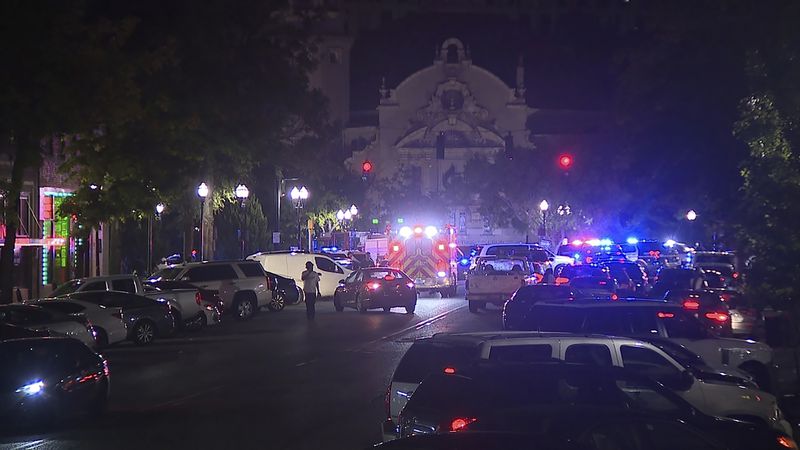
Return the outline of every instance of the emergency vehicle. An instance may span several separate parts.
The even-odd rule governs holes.
[[[405,226],[401,228],[396,235],[389,238],[386,257],[388,266],[402,270],[414,281],[417,291],[440,292],[443,298],[456,296],[457,286],[457,249],[455,228],[447,224],[442,230],[432,225],[416,225],[413,227]]]

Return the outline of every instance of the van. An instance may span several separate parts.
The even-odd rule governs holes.
[[[320,296],[325,297],[332,297],[341,280],[350,275],[352,271],[339,264],[332,258],[325,254],[301,252],[260,252],[247,257],[248,260],[258,261],[266,271],[294,279],[298,286],[302,286],[301,273],[306,270],[306,262],[312,262],[316,271],[320,274]]]

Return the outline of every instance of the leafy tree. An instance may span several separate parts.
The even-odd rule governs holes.
[[[37,171],[40,166],[42,145],[50,138],[59,139],[63,136],[87,137],[97,132],[102,123],[113,116],[121,120],[127,115],[119,111],[136,111],[132,104],[138,90],[135,81],[136,72],[132,68],[136,61],[125,59],[122,48],[130,37],[135,22],[125,17],[110,20],[93,16],[88,11],[89,2],[79,1],[64,2],[54,1],[31,2],[10,0],[0,4],[0,15],[7,19],[0,29],[0,58],[9,64],[0,73],[0,134],[8,145],[3,147],[11,161],[11,175],[2,188],[10,203],[5,213],[6,237],[0,258],[0,303],[10,302],[13,283],[13,254],[19,219],[17,213],[24,174],[29,170]]]
[[[241,257],[242,251],[242,239],[244,239],[244,256],[266,249],[270,239],[267,229],[267,220],[264,216],[260,203],[256,197],[249,197],[241,206],[237,199],[229,195],[224,201],[222,206],[216,213],[217,218],[215,222],[217,237],[216,257],[224,259],[237,259]]]

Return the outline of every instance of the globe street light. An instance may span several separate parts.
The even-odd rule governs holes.
[[[302,243],[301,222],[300,211],[304,206],[305,200],[307,200],[309,196],[309,192],[305,186],[298,187],[294,186],[290,192],[290,196],[293,201],[296,210],[297,216],[297,226],[298,248],[302,250]]]
[[[163,213],[165,209],[165,205],[162,203],[158,203],[155,208],[157,216],[157,218],[160,218],[161,214]]]
[[[147,269],[149,272],[152,268],[152,262],[154,250],[154,235],[153,228],[154,228],[152,215],[148,214],[148,221],[147,236],[148,240],[147,255]],[[165,205],[162,203],[158,203],[155,207],[155,217],[156,221],[160,221],[161,215],[165,209]]]
[[[356,206],[356,205],[353,204],[349,209],[349,213],[350,212],[352,216],[356,216],[358,214],[358,210]]]
[[[697,213],[693,210],[689,210],[686,215],[687,220],[692,221],[696,220],[697,218]]]
[[[547,225],[546,221],[547,217],[547,211],[549,208],[549,204],[546,200],[542,200],[539,205],[540,210],[542,215],[542,231],[541,236],[546,238],[547,234]]]
[[[245,200],[249,197],[249,190],[246,185],[240,184],[234,189],[235,196],[238,200],[241,211],[240,220],[240,226],[238,231],[238,235],[240,242],[241,254],[241,258],[244,259],[245,255],[245,228],[246,222],[244,217],[244,213],[243,209]]]
[[[344,220],[344,213],[341,209],[337,211],[336,216],[337,220],[341,222],[342,221]]]
[[[200,219],[200,260],[202,261],[204,258],[204,245],[205,241],[204,236],[204,207],[205,201],[209,193],[209,189],[206,183],[202,182],[197,189],[197,195],[201,198]]]

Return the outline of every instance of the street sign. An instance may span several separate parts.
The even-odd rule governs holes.
[[[275,244],[280,244],[281,242],[281,233],[279,232],[273,232],[272,235],[272,243]]]

